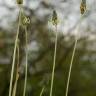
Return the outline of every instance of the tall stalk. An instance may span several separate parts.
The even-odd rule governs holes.
[[[12,96],[16,96],[16,92],[17,84],[19,77],[19,72],[18,74],[19,70],[19,45],[18,43],[17,50],[17,66],[16,73],[16,77],[13,89]]]
[[[9,91],[9,96],[11,96],[12,90],[13,77],[14,71],[15,61],[16,55],[16,51],[18,40],[19,31],[21,22],[21,7],[20,5],[19,14],[19,21],[17,31],[15,42],[13,55],[12,65],[11,74],[10,82]]]
[[[73,61],[76,49],[78,39],[76,37],[75,42],[75,43],[72,55],[70,65],[68,76],[66,89],[66,93],[65,96],[68,96],[68,92],[70,79],[72,69]]]
[[[73,64],[73,61],[75,54],[78,41],[78,39],[79,38],[75,37],[75,44],[73,50],[72,56],[71,59],[70,66],[68,74],[67,83],[66,89],[65,96],[68,96],[69,86],[71,73]],[[81,18],[80,18],[82,21],[83,17],[83,16],[86,10],[86,0],[81,0],[80,10],[81,12]]]
[[[50,96],[52,96],[53,88],[54,77],[55,69],[56,61],[56,57],[57,51],[56,53],[57,49],[57,46],[58,34],[57,30],[58,18],[56,11],[55,10],[53,11],[52,22],[55,27],[56,31],[55,43],[54,52],[53,65],[52,69],[51,82],[50,92]]]
[[[28,61],[28,53],[27,46],[28,42],[27,39],[28,41],[27,34],[27,29],[25,25],[25,38],[26,46],[26,50],[25,55],[26,53],[25,60],[26,63],[25,68],[25,79],[23,92],[23,96],[27,95],[26,94],[26,90],[27,82],[27,73]]]
[[[67,81],[66,89],[65,96],[68,96],[69,86],[71,74],[72,70],[74,57],[75,57],[76,49],[78,41],[78,37],[75,37],[75,42],[73,50],[71,59],[70,63],[70,67],[69,68]],[[82,20],[83,18],[83,14],[80,19]],[[81,21],[80,20],[80,22],[81,22]],[[78,26],[77,25],[77,27],[78,27]]]
[[[53,64],[52,72],[51,81],[51,85],[50,92],[50,96],[52,96],[53,87],[54,77],[55,69],[56,61],[56,57],[57,45],[58,34],[57,30],[57,26],[55,26],[56,30],[55,45],[54,53]]]

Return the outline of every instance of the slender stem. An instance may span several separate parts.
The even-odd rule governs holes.
[[[45,88],[45,87],[44,85],[40,93],[40,96],[42,96]]]
[[[73,64],[73,62],[75,54],[78,41],[78,37],[75,37],[75,44],[73,50],[72,56],[71,59],[70,66],[68,74],[67,83],[66,89],[65,96],[68,96],[69,86],[71,73]],[[83,19],[83,15],[81,15],[80,22],[80,24]],[[78,27],[78,26],[77,25],[77,27]]]
[[[27,39],[28,41],[27,34],[27,28],[25,26],[25,32],[26,44],[26,58],[25,56],[26,60],[26,64],[25,69],[26,67],[25,72],[25,80],[24,85],[23,96],[25,96],[26,92],[27,80],[27,73],[28,61],[28,55],[27,44],[28,44]]]
[[[17,50],[17,55],[18,53],[17,57],[18,56],[17,60],[18,58],[17,66],[16,75],[16,79],[14,84],[12,96],[16,96],[16,92],[17,84],[19,77],[18,69],[19,67],[19,45],[18,43]]]
[[[53,87],[54,77],[55,68],[56,62],[56,56],[57,46],[58,34],[57,29],[57,25],[54,27],[56,27],[56,31],[55,44],[54,57],[53,62],[53,66],[52,73],[51,82],[50,95],[51,96],[52,96]]]
[[[21,20],[21,9],[20,7],[19,14],[19,21],[17,31],[15,42],[13,55],[12,65],[11,74],[10,82],[9,91],[9,96],[11,96],[12,90],[13,77],[14,71],[15,62],[16,54],[16,50],[18,39],[19,32]]]
[[[75,54],[77,43],[78,39],[76,38],[74,47],[71,60],[70,65],[68,76],[67,83],[66,92],[65,96],[68,96],[68,93],[69,89],[68,91],[69,87],[70,79],[72,69],[73,61]]]

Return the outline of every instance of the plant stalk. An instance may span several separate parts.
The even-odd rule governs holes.
[[[55,71],[56,59],[56,55],[57,51],[56,53],[57,49],[57,45],[58,35],[57,29],[57,25],[54,27],[56,28],[56,32],[55,43],[54,55],[53,64],[52,74],[51,79],[51,85],[50,92],[50,96],[52,96],[53,88],[54,76]]]

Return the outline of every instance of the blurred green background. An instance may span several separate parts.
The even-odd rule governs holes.
[[[69,92],[68,96],[96,96],[96,26],[95,28],[96,22],[96,0],[87,0],[87,10],[86,14],[82,20],[80,19],[81,15],[79,10],[80,6],[80,0],[24,0],[24,7],[23,5],[24,12],[30,19],[30,23],[27,28],[28,30],[28,76],[27,85],[26,96],[39,96],[40,93],[43,86],[45,86],[45,88],[43,96],[49,96],[51,75],[53,62],[53,58],[55,39],[55,35],[56,31],[54,26],[51,24],[50,19],[51,19],[54,8],[57,12],[59,20],[58,29],[57,29],[59,34],[58,37],[57,55],[56,60],[56,65],[54,83],[53,92],[53,96],[65,96],[66,86],[69,67],[70,62],[73,49],[76,35],[79,39],[78,42],[75,56],[73,64],[72,73],[69,88]],[[0,0],[0,96],[8,96],[10,80],[10,75],[12,63],[14,44],[16,33],[18,21],[18,12],[19,10],[15,0]],[[20,73],[20,77],[18,81],[16,96],[22,96],[23,94],[24,81],[25,55],[25,41],[24,29],[20,27],[20,32],[19,36],[20,42],[20,67],[19,69]],[[76,34],[78,31],[77,36]],[[14,86],[14,81],[13,84]]]

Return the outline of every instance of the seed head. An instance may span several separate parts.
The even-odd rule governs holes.
[[[23,0],[17,0],[17,4],[21,5],[22,3],[23,5]]]
[[[81,2],[80,9],[82,15],[85,13],[86,9],[86,0],[82,0]]]
[[[25,16],[23,22],[24,25],[26,25],[30,24],[30,19],[29,18]]]
[[[55,10],[53,10],[52,21],[53,25],[57,25],[58,23],[58,18],[57,14]]]

